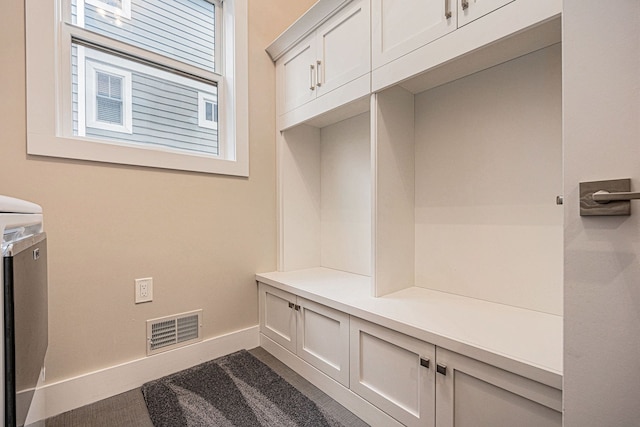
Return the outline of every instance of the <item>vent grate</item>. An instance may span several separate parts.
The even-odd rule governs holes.
[[[195,311],[151,320],[147,320],[147,355],[149,355],[169,350],[196,342],[201,340],[200,331],[202,323],[202,310]]]

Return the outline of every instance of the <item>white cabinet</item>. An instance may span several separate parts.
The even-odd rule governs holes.
[[[288,112],[316,98],[320,97],[369,72],[370,68],[370,9],[368,0],[354,0],[282,56],[276,63],[276,73],[278,96],[278,111],[280,115]]]
[[[377,68],[441,37],[468,23],[485,15],[515,0],[372,0],[372,68]]]
[[[381,409],[407,426],[415,426],[434,427],[435,396],[435,376],[434,372],[435,346],[411,337],[363,320],[351,317],[351,390]]]
[[[510,426],[537,427],[560,427],[562,423],[562,392],[558,389],[476,360],[372,323],[351,317],[351,390],[367,400],[407,426],[440,427]]]
[[[437,363],[436,386],[436,427],[507,426],[532,427],[558,427],[562,425],[562,399],[560,390],[444,349],[437,347],[436,356]]]
[[[372,67],[376,68],[420,47],[456,29],[456,15],[455,0],[372,0]]]
[[[297,335],[297,317],[295,309],[296,300],[296,296],[281,290],[260,284],[259,287],[259,305],[260,327],[261,333],[291,352],[296,353]]]
[[[316,97],[315,88],[316,73],[315,69],[316,63],[316,42],[315,34],[309,36],[299,43],[280,59],[276,65],[279,110],[282,113],[287,112],[305,103],[310,101]]]
[[[346,387],[349,387],[349,318],[347,314],[267,285],[259,283],[260,325],[261,333],[307,362]]]

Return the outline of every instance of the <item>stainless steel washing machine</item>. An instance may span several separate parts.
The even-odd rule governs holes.
[[[48,295],[46,235],[43,230],[43,217],[41,207],[32,203],[0,195],[0,228],[2,260],[0,267],[0,276],[3,280],[3,291],[0,295],[3,314],[0,318],[4,339],[0,340],[0,354],[2,365],[0,386],[2,394],[2,418],[5,426],[24,426],[44,365],[44,360],[48,343]]]

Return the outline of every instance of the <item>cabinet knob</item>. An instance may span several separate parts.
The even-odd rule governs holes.
[[[465,0],[462,0],[461,3],[462,9],[465,10],[469,8],[469,1]]]
[[[428,369],[429,369],[430,365],[430,360],[426,358],[420,358],[420,365]]]
[[[294,309],[295,306],[294,303],[290,302],[289,301],[288,306],[290,309]]]
[[[445,376],[447,375],[447,369],[446,365],[442,364],[437,364],[436,369],[437,373],[438,373]]]

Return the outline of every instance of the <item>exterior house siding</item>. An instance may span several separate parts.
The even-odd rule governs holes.
[[[94,31],[114,39],[128,43],[178,60],[196,66],[210,70],[214,70],[214,56],[215,30],[210,24],[213,20],[214,6],[202,0],[132,0],[132,20],[122,19],[120,25],[113,24],[110,19],[99,14],[94,6],[89,4],[85,5],[84,27],[88,30]]]

